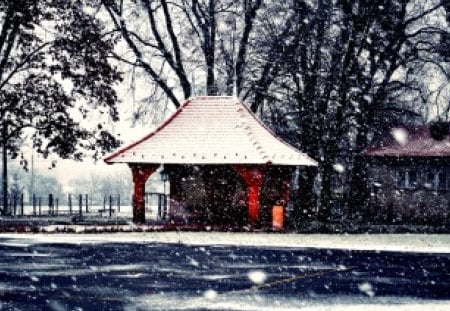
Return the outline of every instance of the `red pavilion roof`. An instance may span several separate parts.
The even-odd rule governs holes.
[[[198,97],[187,100],[176,112],[154,131],[136,142],[124,147],[104,158],[105,162],[110,164],[115,163],[208,164],[260,164],[316,166],[318,162],[283,141],[259,121],[251,111],[238,99],[234,97],[214,97]]]

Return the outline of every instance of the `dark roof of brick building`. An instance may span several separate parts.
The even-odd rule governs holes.
[[[435,139],[432,133],[430,126],[426,125],[420,126],[400,126],[394,128],[378,142],[364,150],[362,154],[366,156],[381,157],[450,157],[450,139],[448,132],[440,139]]]

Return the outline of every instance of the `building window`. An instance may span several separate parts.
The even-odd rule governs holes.
[[[446,190],[447,188],[447,173],[445,169],[441,169],[438,173],[437,175],[438,179],[438,190]]]
[[[397,187],[400,189],[412,189],[416,188],[417,184],[417,173],[415,170],[411,169],[401,169],[397,171]]]
[[[448,183],[447,172],[445,168],[440,168],[442,169],[437,169],[427,172],[426,179],[426,188],[432,189],[435,190],[447,190],[448,188]]]
[[[426,175],[426,179],[425,188],[434,190],[435,188],[436,190],[436,184],[437,186],[436,179],[436,173],[433,171],[428,171]]]

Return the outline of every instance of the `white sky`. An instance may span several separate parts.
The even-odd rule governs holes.
[[[35,171],[39,172],[45,175],[56,177],[60,184],[64,187],[68,187],[71,180],[86,177],[93,175],[105,175],[116,172],[125,172],[129,171],[127,164],[106,165],[101,159],[95,162],[88,155],[82,162],[70,160],[65,160],[61,159],[55,155],[51,155],[48,159],[45,159],[35,152],[34,155]],[[147,116],[148,122],[144,126],[145,121],[132,126],[131,116],[137,100],[146,96],[146,91],[149,89],[140,84],[133,97],[132,95],[126,79],[116,87],[120,101],[117,106],[119,113],[120,121],[115,123],[111,122],[107,122],[103,124],[107,129],[123,142],[122,146],[129,144],[142,138],[155,129],[161,122],[154,124],[151,116]],[[86,120],[82,121],[91,126],[105,120],[100,120],[101,116],[94,113]],[[28,161],[28,166],[31,171],[31,164],[32,152],[29,147],[24,146],[21,151]],[[53,160],[57,160],[56,167],[49,169]],[[172,112],[168,111],[165,117],[170,116]],[[154,109],[159,109],[159,106]]]
[[[98,175],[105,175],[114,172],[125,172],[129,170],[126,164],[107,165],[101,160],[99,160],[95,163],[90,157],[86,157],[84,161],[80,162],[71,160],[64,160],[54,156],[45,159],[35,152],[34,155],[34,161],[35,171],[36,171],[48,176],[55,176],[64,187],[68,186],[71,180],[86,177]],[[140,125],[133,127],[129,126],[129,121],[124,120],[114,126],[116,136],[120,134],[120,138],[126,145],[141,138],[151,132],[156,127],[153,125],[146,126]],[[24,149],[24,156],[28,161],[28,167],[31,172],[31,165],[32,151]],[[49,169],[51,166],[52,159],[56,159],[57,161],[56,167]]]

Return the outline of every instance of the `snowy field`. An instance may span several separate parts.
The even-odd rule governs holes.
[[[0,237],[11,239],[7,242],[2,241],[1,243],[33,244],[38,243],[96,243],[119,242],[154,243],[178,243],[190,245],[225,245],[248,246],[286,247],[301,248],[320,248],[362,250],[387,251],[433,253],[450,253],[450,234],[444,234],[291,234],[269,233],[242,233],[220,232],[186,232],[173,231],[169,232],[149,232],[137,233],[133,232],[100,234],[60,234],[54,233],[46,234],[10,233],[0,234]],[[79,231],[83,232],[83,226],[79,226]]]

